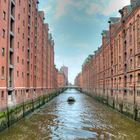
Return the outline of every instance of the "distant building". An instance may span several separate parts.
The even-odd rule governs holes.
[[[58,87],[64,87],[65,85],[65,76],[63,72],[59,71],[58,74],[57,79],[57,83]]]
[[[83,83],[82,82],[82,73],[80,73],[76,76],[75,81],[75,86],[82,87]]]
[[[60,70],[60,71],[64,73],[65,77],[65,82],[67,86],[68,84],[68,67],[64,66],[62,66]]]

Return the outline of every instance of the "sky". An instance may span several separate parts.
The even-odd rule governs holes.
[[[109,17],[116,16],[120,16],[118,12],[121,8],[125,6],[130,4],[130,0],[39,0],[39,10],[44,11],[45,13],[45,22],[49,24],[49,32],[52,33],[53,38],[55,42],[55,63],[58,69],[63,65],[64,65],[68,66],[69,70],[69,80],[72,84],[73,83],[76,75],[80,72],[81,72],[81,67],[84,61],[87,57],[90,53],[91,54],[100,47],[101,43],[101,34],[102,30],[104,30],[108,29],[108,21]]]

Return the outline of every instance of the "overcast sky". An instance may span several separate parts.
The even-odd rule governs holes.
[[[107,23],[110,16],[119,16],[118,10],[127,5],[130,4],[130,0],[39,0],[40,4],[39,5],[39,9],[44,11],[45,13],[46,22],[49,23],[50,32],[51,32],[55,41],[55,63],[58,69],[59,68],[63,65],[63,64],[69,67],[69,81],[72,82],[77,74],[77,73],[81,71],[81,66],[83,62],[88,55],[93,53],[99,47],[101,43],[101,34],[102,30],[107,29],[108,29],[108,23]]]

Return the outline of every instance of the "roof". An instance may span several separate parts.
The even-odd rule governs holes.
[[[140,5],[140,0],[131,0],[131,7],[134,8],[135,8],[135,7]]]
[[[106,37],[107,40],[109,40],[109,31],[107,30],[103,30],[102,32],[102,36]]]
[[[122,18],[116,17],[110,17],[109,19],[109,23],[114,24],[119,23],[121,19]]]

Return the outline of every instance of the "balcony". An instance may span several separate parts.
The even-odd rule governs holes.
[[[28,59],[27,57],[27,63],[31,62],[30,61],[29,57]]]
[[[9,87],[12,87],[12,80],[10,80],[9,83]]]
[[[28,6],[28,15],[31,15],[31,0],[28,0],[29,5]]]
[[[28,31],[28,40],[30,40],[30,33]]]
[[[10,33],[13,37],[14,35],[14,20],[11,19],[10,24]]]
[[[14,51],[14,49],[10,47],[10,52],[13,53]]]
[[[31,26],[29,22],[28,24],[28,28],[32,27]]]
[[[11,2],[15,7],[15,0],[11,0]]]
[[[12,65],[11,63],[9,67],[11,68],[9,69],[11,69],[15,68],[14,67],[13,63]]]
[[[28,0],[29,5],[31,5],[31,0]]]
[[[27,70],[27,75],[29,75],[29,70]]]
[[[37,24],[35,24],[35,28],[37,28]]]
[[[12,13],[10,16],[10,17],[14,22],[15,20],[15,15],[14,17]]]
[[[13,38],[14,36],[14,35],[13,31],[10,31],[10,34]]]
[[[10,15],[13,20],[15,19],[15,0],[11,0],[11,15]]]
[[[9,81],[8,90],[9,91],[13,91],[14,90],[12,81]]]

